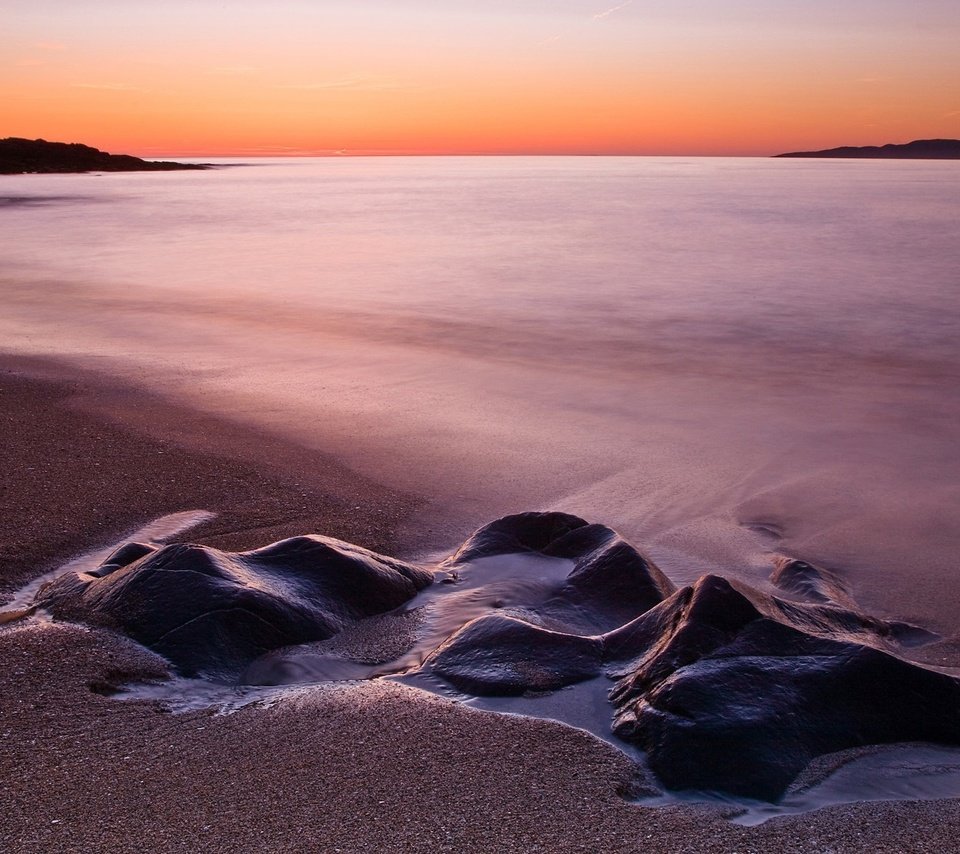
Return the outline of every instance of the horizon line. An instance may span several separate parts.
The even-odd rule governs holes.
[[[145,159],[176,158],[264,158],[281,159],[312,158],[339,159],[383,157],[651,157],[743,158],[764,158],[777,156],[772,154],[670,152],[666,153],[603,152],[526,152],[522,151],[496,152],[453,152],[369,151],[341,152],[318,151],[274,152],[269,151],[220,153],[206,152],[174,153],[146,152],[133,153]]]

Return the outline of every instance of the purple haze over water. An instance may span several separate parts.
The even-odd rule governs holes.
[[[441,549],[461,540],[475,524],[521,509],[561,508],[616,527],[647,551],[680,584],[707,570],[739,575],[763,586],[774,550],[826,564],[845,577],[864,606],[955,633],[960,489],[960,163],[667,158],[354,158],[267,161],[202,173],[0,177],[1,346],[5,351],[67,358],[143,384],[173,399],[269,429],[335,454],[373,478],[426,495],[431,500],[408,532],[411,550]]]

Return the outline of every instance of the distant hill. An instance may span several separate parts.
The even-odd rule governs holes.
[[[960,159],[960,140],[950,139],[933,139],[929,140],[917,140],[904,144],[889,144],[881,146],[841,147],[820,151],[796,152],[774,155],[778,157],[805,158],[855,158],[878,159]]]
[[[195,164],[147,161],[130,155],[113,155],[85,145],[74,143],[49,142],[41,139],[33,140],[12,137],[0,140],[0,174],[39,173],[62,173],[148,171],[193,170],[212,168],[205,164]]]

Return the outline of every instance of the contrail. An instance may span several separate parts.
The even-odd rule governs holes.
[[[603,19],[620,10],[632,4],[633,0],[625,0],[625,2],[610,8],[602,12],[593,15],[593,18],[598,20]]]

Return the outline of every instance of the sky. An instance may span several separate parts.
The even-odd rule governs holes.
[[[956,0],[509,0],[270,0],[154,0],[2,0],[0,11],[0,135],[84,142],[106,150],[144,155],[235,156],[342,153],[743,155],[960,136],[960,2]]]

